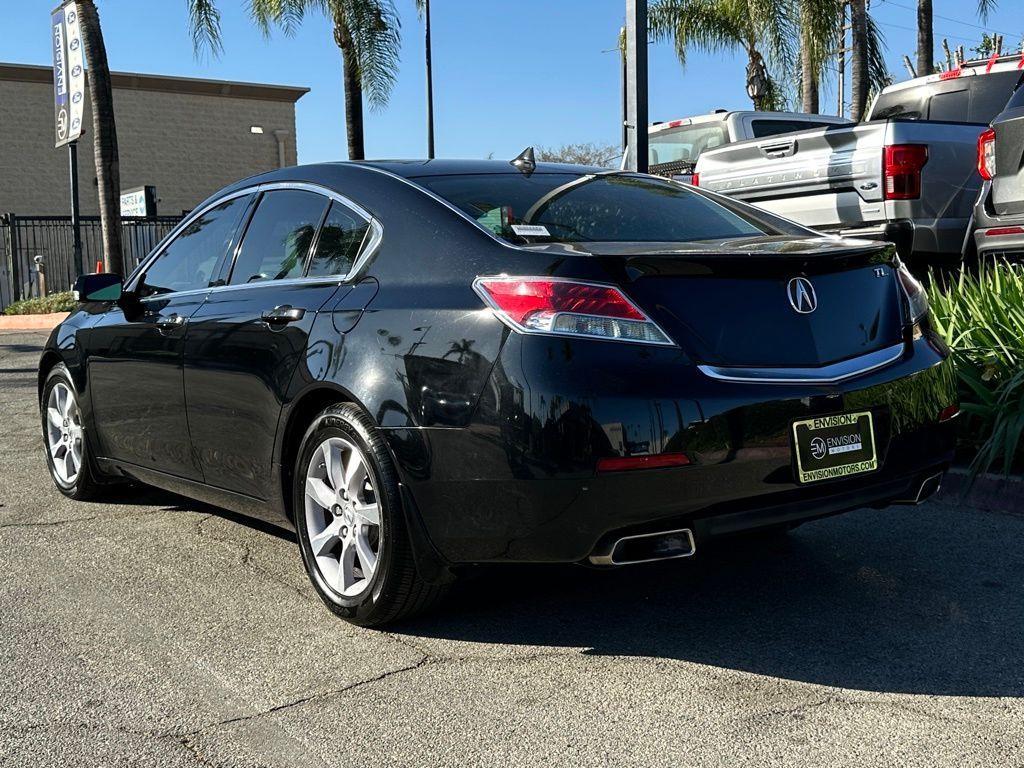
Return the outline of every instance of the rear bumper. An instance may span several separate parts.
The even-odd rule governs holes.
[[[968,219],[952,218],[923,220],[897,219],[866,227],[845,228],[839,227],[827,230],[846,237],[890,242],[895,245],[901,258],[908,259],[913,255],[919,258],[956,256],[961,253],[963,244],[969,225]]]
[[[429,540],[448,562],[581,562],[610,537],[674,528],[692,528],[699,539],[767,525],[811,519],[855,508],[912,499],[924,478],[945,470],[952,459],[955,435],[952,422],[938,423],[938,412],[956,400],[955,379],[942,347],[925,337],[916,340],[903,360],[850,381],[818,386],[722,382],[700,374],[694,366],[671,359],[672,352],[600,343],[576,344],[572,356],[560,345],[525,353],[519,336],[511,336],[472,426],[465,429],[390,430],[387,434]],[[793,420],[853,410],[873,411],[880,468],[869,474],[803,486],[796,483],[790,433]],[[693,460],[690,466],[599,475],[594,471],[598,457],[683,452]],[[564,366],[565,360],[584,358],[593,347],[605,365]],[[611,373],[587,386],[575,376],[597,369]],[[635,376],[643,376],[643,387],[635,387]],[[556,348],[564,357],[547,354]]]
[[[973,235],[978,255],[988,257],[1000,256],[1013,261],[1024,261],[1024,232],[1018,233],[1009,230],[1019,227],[1024,229],[1024,214],[1004,216],[997,216],[991,208],[990,197],[991,183],[985,181],[975,209],[975,226]]]

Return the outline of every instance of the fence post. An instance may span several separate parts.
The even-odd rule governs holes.
[[[8,233],[7,244],[12,287],[12,302],[20,300],[22,298],[22,291],[21,278],[19,273],[17,219],[16,215],[12,213],[8,213],[5,217],[8,225]]]

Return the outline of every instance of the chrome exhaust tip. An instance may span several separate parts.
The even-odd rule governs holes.
[[[613,542],[609,547],[599,547],[588,559],[592,565],[611,566],[627,565],[689,557],[695,554],[696,549],[693,534],[689,528],[621,537]]]
[[[944,473],[939,472],[924,479],[918,489],[916,495],[912,498],[894,500],[892,503],[903,505],[917,505],[922,503],[937,493],[941,487],[941,481]]]

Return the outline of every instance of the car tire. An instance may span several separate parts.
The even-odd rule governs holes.
[[[293,505],[295,526],[304,566],[317,594],[335,614],[358,626],[379,626],[411,617],[432,607],[446,593],[446,586],[424,582],[417,571],[403,509],[397,473],[383,436],[360,409],[351,403],[328,407],[313,420],[301,442],[293,474]]]
[[[79,404],[77,390],[65,365],[61,363],[56,365],[48,374],[43,388],[40,406],[42,433],[48,468],[52,479],[58,490],[67,497],[77,500],[95,499],[106,486],[94,466]]]

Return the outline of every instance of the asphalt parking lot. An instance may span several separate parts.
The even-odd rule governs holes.
[[[56,492],[45,472],[35,399],[36,365],[45,334],[0,333],[0,764],[14,766],[193,766],[748,765],[1023,766],[1024,742],[1024,515],[975,511],[948,497],[915,509],[867,510],[810,524],[767,546],[736,542],[699,553],[693,561],[607,572],[571,567],[486,570],[459,589],[440,612],[389,632],[357,629],[331,617],[309,588],[290,535],[164,492],[135,490],[104,504],[73,503]]]

